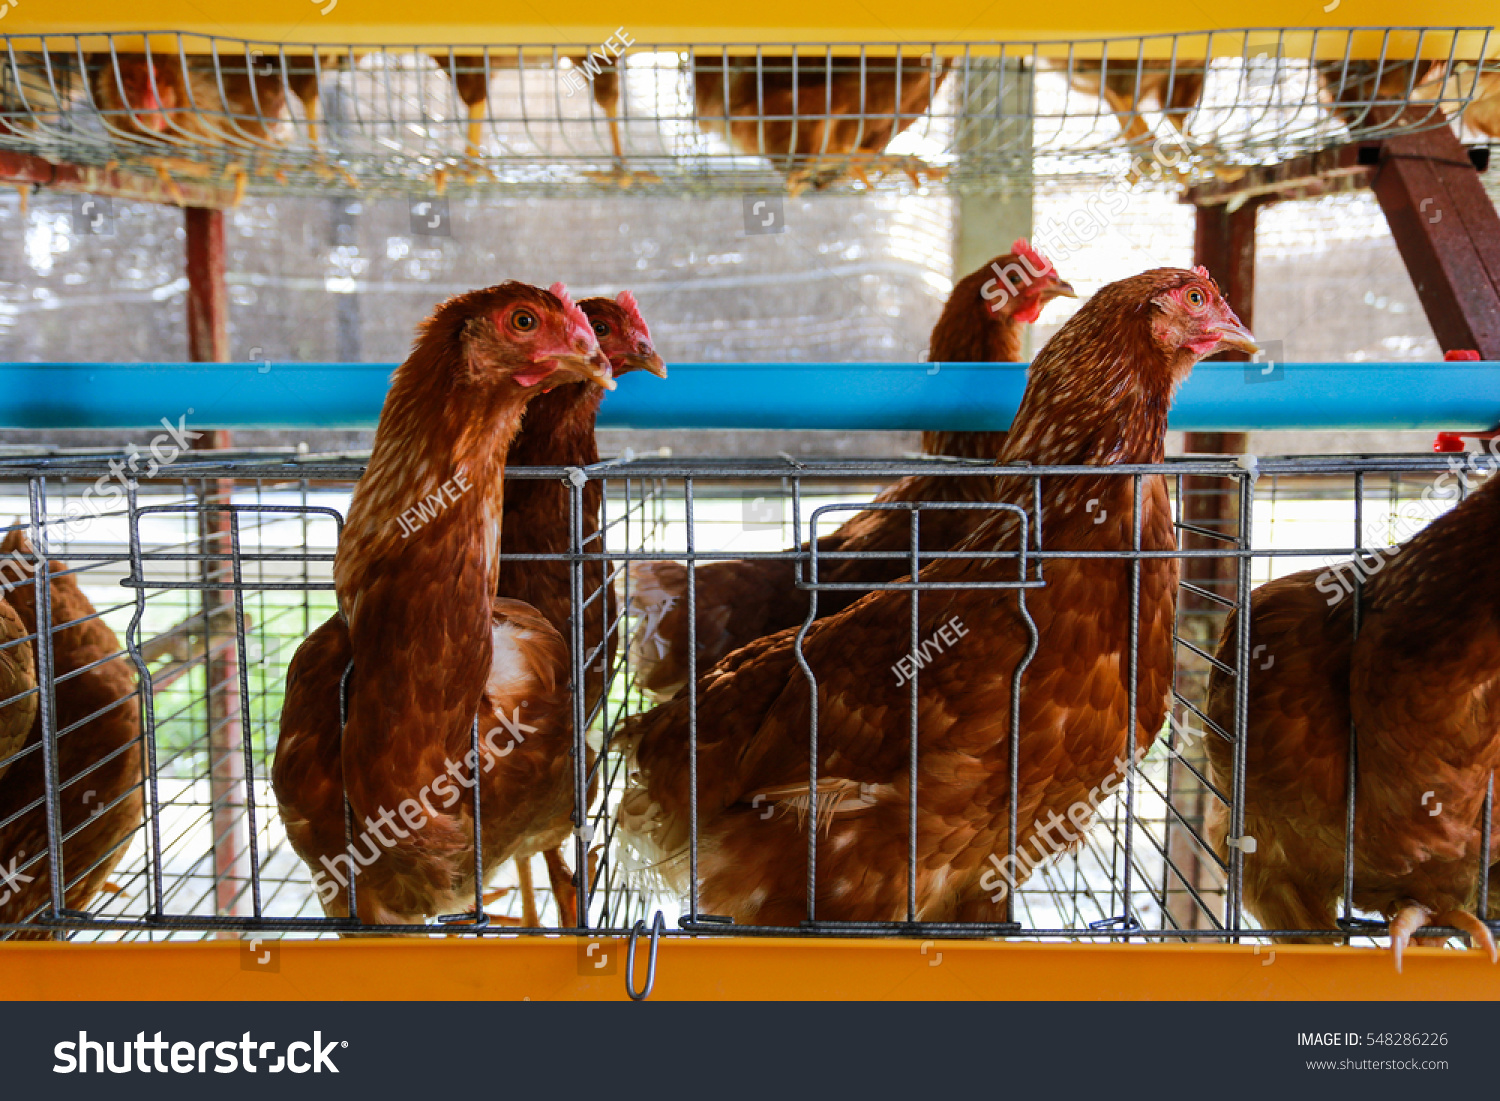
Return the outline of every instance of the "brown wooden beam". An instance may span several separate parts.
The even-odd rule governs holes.
[[[1234,178],[1219,178],[1196,185],[1186,190],[1183,201],[1199,207],[1227,205],[1237,206],[1247,200],[1311,199],[1330,194],[1367,187],[1375,171],[1373,165],[1361,163],[1362,145],[1350,144],[1297,157],[1279,164],[1250,168]]]
[[[1448,127],[1388,138],[1380,144],[1379,163],[1371,184],[1440,346],[1444,350],[1477,350],[1485,360],[1500,359],[1500,218],[1462,144]]]
[[[216,913],[240,916],[251,912],[249,882],[252,873],[247,816],[248,807],[241,698],[237,647],[216,647],[212,638],[206,664],[209,770]],[[223,211],[191,207],[185,209],[188,355],[194,362],[225,362],[229,361],[227,270]],[[200,482],[198,524],[201,553],[206,556],[201,568],[204,581],[228,581],[232,576],[231,515],[212,506],[230,504],[234,482],[212,479]],[[201,616],[210,627],[228,614],[229,629],[233,631],[233,590],[202,590]],[[232,444],[228,430],[211,430],[193,444],[200,449],[227,449]]]
[[[163,163],[163,175],[149,175],[112,168],[51,162],[39,157],[11,150],[0,149],[0,181],[22,186],[37,185],[65,193],[88,193],[125,200],[201,207],[220,210],[235,206],[235,189],[197,180],[179,178]]]

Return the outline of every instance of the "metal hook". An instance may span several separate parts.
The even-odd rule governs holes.
[[[639,935],[647,930],[644,919],[637,920],[630,934],[627,947],[626,974],[627,993],[632,1000],[642,1001],[648,998],[653,989],[656,976],[658,950],[661,935],[665,930],[665,923],[662,911],[658,910],[654,916],[651,928],[647,974],[644,988],[638,993],[635,988],[635,968],[636,946]]]

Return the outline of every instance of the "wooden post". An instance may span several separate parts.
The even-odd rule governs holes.
[[[247,823],[247,790],[237,648],[214,648],[217,641],[207,637],[206,666],[210,796],[216,911],[221,917],[245,914],[252,872]],[[190,207],[185,210],[186,238],[188,355],[194,362],[228,362],[229,354],[224,217],[221,211]],[[203,509],[198,518],[200,547],[203,554],[224,556],[220,561],[203,561],[201,568],[204,580],[222,580],[230,576],[230,514]],[[229,504],[233,485],[231,480],[206,480],[200,483],[200,504]],[[206,624],[217,608],[234,603],[233,590],[203,590],[202,609]],[[208,449],[229,448],[232,436],[226,429],[206,432],[193,446]],[[232,630],[234,622],[232,610],[227,615]],[[238,934],[223,934],[229,940]]]
[[[192,362],[228,362],[229,354],[224,219],[221,211],[188,206],[185,210],[186,242],[188,357]]]
[[[1253,330],[1255,235],[1258,208],[1267,200],[1256,196],[1231,212],[1226,204],[1196,207],[1194,262],[1207,268],[1242,321]],[[1203,836],[1204,816],[1211,798],[1194,776],[1172,763],[1168,765],[1172,801],[1194,832],[1168,817],[1166,826],[1167,854],[1186,882],[1201,893],[1218,891],[1222,879],[1192,834]],[[1217,478],[1184,476],[1181,518],[1194,526],[1234,537],[1238,523],[1237,487]],[[1226,616],[1225,608],[1184,588],[1179,599],[1178,632],[1201,649],[1213,651]],[[1234,558],[1183,559],[1182,580],[1225,599],[1232,599],[1238,572]],[[1208,928],[1210,921],[1170,869],[1166,877],[1168,913],[1183,928]],[[1188,432],[1184,449],[1191,453],[1240,454],[1246,450],[1246,432]],[[1206,691],[1208,666],[1189,651],[1178,662],[1177,690],[1201,708]],[[1185,531],[1181,541],[1184,549],[1229,549],[1229,543]],[[1178,749],[1202,771],[1207,771],[1202,746],[1178,741]],[[1223,358],[1243,360],[1249,357],[1234,352]],[[1195,720],[1187,724],[1197,730],[1203,724]]]

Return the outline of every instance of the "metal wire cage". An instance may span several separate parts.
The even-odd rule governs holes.
[[[716,194],[870,186],[913,187],[941,179],[960,192],[1004,192],[1034,176],[1154,175],[1183,180],[1211,178],[1337,144],[1441,126],[1495,89],[1473,67],[1488,55],[1491,31],[1485,28],[1249,30],[1068,42],[699,46],[636,43],[623,27],[604,43],[554,47],[401,45],[372,48],[263,43],[188,35],[0,37],[0,148],[97,169],[117,169],[223,189],[226,195],[345,192],[423,197],[452,193],[563,194],[624,185],[644,194]]]
[[[358,924],[322,917],[308,869],[288,846],[269,781],[289,660],[299,642],[335,611],[330,572],[343,514],[363,462],[202,453],[147,467],[139,454],[16,458],[0,463],[0,492],[35,546],[0,557],[0,578],[25,627],[0,644],[0,664],[34,654],[35,678],[0,703],[0,938],[163,939],[232,935],[334,935],[360,932]],[[581,471],[547,468],[508,471],[507,477],[564,479],[572,498],[572,545],[534,558],[568,562],[573,572],[572,684],[605,661],[608,686],[590,712],[575,694],[572,753],[594,760],[575,785],[573,853],[580,928],[622,933],[657,909],[680,915],[683,930],[713,934],[999,936],[1051,939],[1226,940],[1269,936],[1241,911],[1245,852],[1222,859],[1207,839],[1205,820],[1214,809],[1242,816],[1243,785],[1217,786],[1205,765],[1205,740],[1236,741],[1248,718],[1244,701],[1228,729],[1204,712],[1208,673],[1245,677],[1252,657],[1244,634],[1227,661],[1213,654],[1228,612],[1245,609],[1253,586],[1303,567],[1338,562],[1409,537],[1416,527],[1453,505],[1427,491],[1456,460],[1435,456],[1349,457],[1243,461],[1193,459],[1111,472],[1136,484],[1161,473],[1171,489],[1178,550],[1107,552],[1136,574],[1154,553],[1181,559],[1170,716],[1148,754],[1127,772],[1076,850],[1040,861],[1015,894],[1010,923],[996,927],[912,922],[855,925],[816,918],[797,928],[727,926],[703,919],[696,896],[676,897],[620,843],[615,813],[631,777],[618,739],[622,722],[653,704],[641,687],[630,648],[631,563],[671,558],[695,573],[717,559],[781,558],[795,562],[801,587],[816,597],[837,587],[818,578],[830,557],[798,550],[817,519],[823,532],[892,479],[916,473],[964,478],[993,476],[994,466],[947,461],[610,461]],[[522,892],[512,889],[488,904],[489,924],[434,924],[407,931],[476,935],[521,932]],[[1046,584],[1046,538],[1013,557],[1015,598]],[[609,587],[620,593],[608,630],[620,645],[586,644],[580,623]],[[603,488],[600,534],[585,539],[577,519],[590,481]],[[1385,926],[1345,904],[1343,935],[1380,936]],[[916,713],[893,720],[891,739],[917,737]],[[540,925],[556,930],[559,908],[544,890]],[[1070,472],[1026,467],[1003,475],[1032,480]],[[602,585],[586,586],[587,562],[604,562]],[[5,748],[16,717],[26,718],[24,741]],[[521,878],[509,869],[487,885],[499,891]],[[1031,532],[1047,531],[1045,510],[1025,518]],[[111,628],[88,649],[78,639],[103,624]],[[899,583],[917,608],[927,586]],[[933,556],[914,547],[893,555],[922,563]],[[814,853],[820,823],[810,814],[805,826]]]

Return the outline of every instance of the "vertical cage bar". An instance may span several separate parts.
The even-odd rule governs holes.
[[[1243,927],[1241,917],[1244,853],[1241,847],[1245,818],[1245,759],[1248,734],[1249,676],[1251,645],[1251,588],[1253,531],[1252,518],[1254,473],[1248,471],[1238,474],[1240,507],[1236,549],[1240,553],[1236,597],[1237,628],[1236,649],[1235,712],[1229,835],[1229,874],[1225,906],[1225,928],[1237,931]]]
[[[689,919],[696,923],[699,912],[699,830],[697,737],[698,733],[697,644],[696,551],[694,499],[694,480],[688,476],[684,481],[684,498],[686,529],[687,577],[688,671],[689,726],[688,730],[690,833]]]
[[[572,691],[573,736],[570,748],[573,758],[574,802],[572,817],[574,830],[575,884],[581,884],[577,899],[577,923],[580,928],[587,928],[588,889],[587,884],[587,806],[588,772],[586,745],[587,716],[587,636],[585,624],[582,527],[585,489],[588,483],[582,469],[570,468],[567,479],[569,519],[570,648],[572,660]],[[562,917],[560,901],[553,897],[560,925]],[[608,650],[607,639],[601,636],[606,662]],[[605,607],[604,618],[609,618]]]
[[[51,917],[58,918],[66,907],[60,796],[56,679],[51,597],[51,569],[47,523],[45,478],[33,477],[27,482],[36,562],[33,578],[36,612],[36,655],[37,675],[43,690],[39,694],[39,718],[43,759],[46,833],[49,863]]]
[[[908,875],[907,921],[915,923],[917,903],[918,786],[919,780],[919,670],[918,657],[920,648],[919,625],[920,523],[920,505],[914,503],[910,510],[909,532],[910,538],[909,569],[913,585],[909,593],[910,637],[912,664],[909,682],[909,774]]]
[[[238,515],[232,508],[228,511],[230,546],[229,550],[233,584],[232,596],[234,613],[233,638],[235,645],[234,668],[238,675],[239,701],[246,705],[252,698],[248,676],[248,665],[244,632],[243,580],[240,535]],[[244,775],[245,832],[250,870],[253,913],[258,919],[262,914],[262,903],[254,789],[253,739],[244,736],[242,724],[242,759]],[[236,893],[235,910],[241,909],[238,900],[243,894],[242,886]],[[205,621],[205,639],[211,626]]]
[[[1358,755],[1357,726],[1351,710],[1346,769],[1346,791],[1343,896],[1343,919],[1346,924],[1353,922],[1354,858]],[[1353,571],[1351,646],[1358,637],[1362,615],[1363,579],[1363,514],[1364,472],[1356,472],[1354,486],[1354,559],[1358,564]]]

